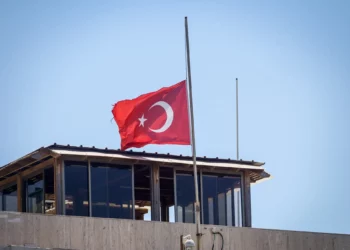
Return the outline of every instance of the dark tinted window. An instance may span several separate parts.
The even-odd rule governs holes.
[[[132,185],[132,171],[130,166],[114,165],[106,164],[92,163],[91,172],[91,188],[92,210],[92,216],[96,217],[117,218],[121,218],[132,219],[133,217]]]
[[[233,226],[242,226],[241,194],[241,178],[238,176],[230,176],[207,174],[203,174],[203,200],[202,204],[203,208],[203,212],[204,224],[211,224]]]
[[[108,179],[107,174],[108,176],[108,168],[106,167],[96,165],[98,164],[93,164],[93,166],[91,169],[91,188],[92,216],[95,217],[109,217],[108,214],[108,182],[107,184]]]
[[[17,185],[15,185],[3,190],[3,210],[6,211],[17,211]]]
[[[65,166],[64,170],[65,174],[65,203],[66,215],[89,216],[89,206],[88,183],[88,168],[87,163],[83,162],[65,162]]]
[[[203,212],[204,224],[210,224],[214,225],[217,220],[215,217],[216,217],[217,213],[217,209],[214,204],[216,203],[217,186],[217,178],[214,176],[207,176],[203,175],[202,182],[203,180],[203,201],[201,205],[203,206]]]
[[[151,170],[150,166],[144,165],[134,165],[134,176],[135,208],[135,220],[144,220],[151,221],[151,209],[152,205],[151,198]]]
[[[177,222],[194,223],[195,221],[195,197],[194,178],[193,173],[189,172],[177,171],[176,173],[176,177],[177,211]],[[200,183],[198,180],[198,184],[200,187]],[[199,173],[198,175],[197,174],[199,180]],[[200,189],[199,192],[200,194]]]
[[[175,202],[174,195],[174,170],[173,168],[165,167],[160,167],[159,169],[160,189],[160,205],[161,221],[172,222],[176,221],[175,220],[175,215],[174,206]]]
[[[32,213],[42,213],[43,211],[43,176],[44,175],[40,174],[26,180],[25,182],[26,186],[26,211]]]
[[[54,214],[55,212],[55,204],[54,181],[54,169],[55,168],[51,167],[44,170],[44,181],[45,186],[44,191],[45,191],[44,198],[45,202],[44,203],[45,213],[48,214]]]

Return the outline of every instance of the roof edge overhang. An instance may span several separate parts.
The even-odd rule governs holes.
[[[134,163],[139,162],[155,162],[168,165],[181,165],[189,167],[193,165],[192,157],[179,155],[164,154],[140,152],[115,150],[83,147],[65,146],[55,144],[47,147],[42,147],[0,168],[0,181],[19,172],[31,167],[38,163],[45,161],[51,158],[56,158],[61,156],[70,157],[78,156],[84,159],[93,158],[103,158],[116,159],[125,161],[129,161]],[[212,169],[233,169],[237,171],[248,171],[253,183],[256,183],[271,177],[262,166],[266,163],[260,163],[260,162],[236,160],[215,158],[197,157],[197,166],[202,167],[208,167]]]
[[[127,154],[123,151],[114,153],[96,151],[79,150],[57,149],[51,149],[55,153],[61,155],[67,159],[73,159],[70,157],[76,157],[79,159],[87,160],[88,159],[108,159],[108,162],[112,163],[114,159],[125,162],[132,162],[133,164],[140,163],[138,164],[156,162],[165,166],[184,166],[190,169],[193,164],[192,158],[188,157],[177,157],[165,155],[158,154],[142,153],[135,153]],[[252,183],[256,183],[261,181],[264,179],[268,179],[272,176],[268,173],[264,171],[266,170],[261,166],[265,163],[258,163],[259,165],[242,164],[241,161],[226,160],[220,159],[216,161],[212,158],[207,158],[197,157],[196,165],[200,167],[209,168],[212,170],[216,169],[227,170],[234,170],[234,172],[244,171],[248,171]]]
[[[50,149],[43,147],[40,148],[18,159],[7,164],[0,168],[0,181],[5,178],[13,175],[20,171],[24,170],[31,167],[36,164],[40,163],[47,160],[51,158],[57,158],[59,155],[53,152]]]

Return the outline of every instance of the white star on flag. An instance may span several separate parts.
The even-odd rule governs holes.
[[[138,118],[139,122],[140,120],[139,128],[140,126],[144,127],[144,122],[148,119],[144,118],[144,114],[143,113],[142,117]]]

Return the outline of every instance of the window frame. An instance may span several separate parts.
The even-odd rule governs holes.
[[[89,177],[89,165],[87,160],[80,160],[73,158],[72,159],[68,158],[62,160],[62,171],[61,175],[62,179],[62,196],[61,194],[62,199],[61,203],[62,215],[66,215],[66,206],[65,202],[66,198],[66,180],[65,175],[66,171],[66,167],[68,167],[66,163],[69,162],[81,163],[86,163],[87,168],[88,182],[88,200],[89,204],[88,209],[88,213],[89,215],[85,217],[91,217],[90,211],[91,207],[90,202],[90,187],[91,185]]]
[[[9,211],[4,209],[6,204],[5,202],[5,198],[4,191],[5,190],[13,186],[16,186],[16,197],[17,201],[16,202],[18,203],[18,198],[17,198],[19,194],[18,193],[18,187],[17,182],[12,182],[8,184],[7,184],[2,187],[1,187],[0,191],[2,195],[1,196],[2,202],[2,206],[0,211],[2,211],[4,212]],[[17,210],[16,208],[16,212],[19,212],[17,211],[18,209]],[[18,208],[18,204],[17,204],[17,208]]]
[[[30,174],[23,177],[22,178],[22,187],[23,187],[21,191],[22,192],[22,196],[24,199],[22,198],[22,212],[28,212],[28,180],[31,178],[41,174],[42,176],[43,184],[42,193],[43,191],[42,213],[40,214],[45,214],[45,175],[44,170],[47,168],[36,171]],[[29,212],[32,213],[34,212]]]
[[[130,219],[134,220],[135,218],[135,206],[134,185],[134,164],[120,163],[110,163],[99,161],[94,161],[88,160],[88,186],[89,186],[88,190],[89,194],[88,193],[89,203],[89,211],[91,210],[91,213],[89,212],[89,217],[93,217],[92,214],[92,192],[91,194],[92,184],[91,171],[93,167],[94,164],[99,164],[100,166],[98,167],[113,168],[118,168],[118,166],[124,167],[126,169],[130,169],[131,171],[131,183],[132,201],[132,205],[131,203],[132,209],[132,218]],[[112,217],[102,217],[105,218],[114,218]],[[124,218],[116,218],[119,219],[126,219]]]
[[[88,170],[88,189],[89,211],[89,217],[92,217],[91,180],[91,168],[93,163],[130,166],[132,173],[132,205],[133,213],[132,220],[135,220],[135,165],[141,164],[142,165],[149,166],[151,170],[151,176],[153,176],[153,172],[154,162],[134,162],[119,160],[118,161],[112,158],[108,159],[102,159],[86,157],[82,160],[74,157],[62,157],[62,170],[61,174],[62,180],[62,201],[61,203],[62,215],[66,215],[65,206],[66,193],[65,188],[65,169],[68,167],[66,163],[72,161],[87,164]],[[246,226],[245,225],[245,187],[244,180],[245,174],[244,170],[234,169],[227,169],[212,167],[208,167],[198,166],[199,188],[199,192],[200,200],[203,201],[203,174],[209,173],[215,175],[223,174],[229,176],[240,178],[241,197],[241,215],[242,227]],[[160,167],[165,167],[172,168],[174,172],[174,217],[175,223],[178,223],[177,198],[177,180],[176,175],[178,171],[185,171],[193,174],[193,169],[191,165],[187,166],[176,166],[168,164],[156,163]],[[151,201],[160,202],[158,197],[154,196],[155,192],[153,183],[151,181]],[[201,206],[201,223],[204,223],[204,213],[202,203]],[[152,205],[152,211],[155,206]],[[154,221],[152,217],[150,221]]]
[[[212,169],[199,166],[197,170],[198,173],[197,173],[200,179],[199,186],[199,190],[201,214],[201,224],[204,224],[204,209],[202,205],[203,197],[203,173],[206,174],[218,175],[222,174],[227,176],[238,177],[240,178],[241,198],[241,212],[242,210],[241,216],[242,226],[240,227],[244,227],[245,223],[245,204],[244,199],[245,187],[243,181],[244,183],[244,175],[243,171],[239,170],[235,172],[232,171],[232,169],[228,170],[223,169],[215,168],[215,170]],[[173,166],[174,170],[174,184],[175,206],[175,222],[179,224],[178,217],[177,204],[176,181],[176,175],[177,171],[181,171],[192,172],[193,174],[193,168],[191,167],[185,167]],[[235,226],[233,225],[233,227],[237,227]]]
[[[244,174],[241,172],[233,173],[217,172],[219,171],[214,172],[206,171],[202,171],[201,174],[201,181],[203,181],[203,176],[205,175],[212,176],[216,176],[223,175],[226,177],[239,177],[240,179],[240,191],[241,189],[240,195],[241,205],[240,203],[241,211],[241,226],[236,226],[236,217],[235,215],[236,207],[234,207],[234,200],[232,199],[232,203],[231,205],[233,209],[232,210],[232,215],[233,219],[232,223],[232,227],[243,227],[244,225],[244,199],[243,201],[244,195],[244,190],[243,192],[244,186]],[[204,206],[201,205],[201,214],[202,224],[204,224]],[[202,197],[204,193],[202,188],[201,193]],[[234,193],[232,193],[232,198],[235,198],[234,197]],[[223,225],[226,226],[230,226],[228,225]],[[220,226],[219,223],[218,226]]]

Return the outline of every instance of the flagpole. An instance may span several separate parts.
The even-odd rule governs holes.
[[[236,146],[237,152],[237,160],[239,160],[239,129],[238,112],[238,78],[236,78],[236,138],[237,142]]]
[[[201,227],[200,226],[200,205],[199,201],[198,180],[197,176],[196,155],[195,137],[194,124],[193,106],[192,89],[191,72],[190,61],[190,50],[189,45],[188,24],[187,17],[185,17],[185,25],[186,41],[187,63],[188,85],[189,93],[190,107],[191,129],[191,144],[192,148],[193,164],[194,177],[195,193],[195,210],[196,220],[195,218],[197,229],[197,249],[200,249]]]

